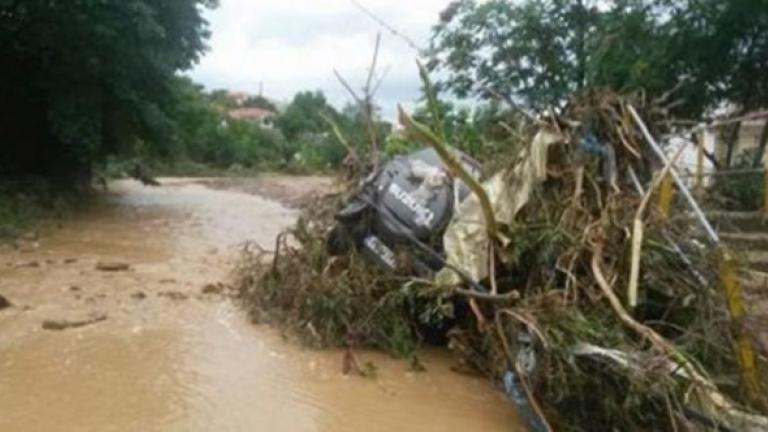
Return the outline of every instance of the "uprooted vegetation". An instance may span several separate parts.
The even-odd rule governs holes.
[[[331,196],[306,207],[297,224],[278,239],[273,261],[265,259],[264,252],[250,248],[240,269],[242,301],[255,320],[278,325],[307,344],[318,347],[375,347],[413,360],[417,347],[424,342],[447,343],[462,369],[478,372],[498,382],[510,369],[521,375],[516,338],[522,328],[534,335],[537,367],[530,375],[523,374],[523,384],[535,410],[556,430],[697,430],[720,425],[725,430],[762,430],[767,426],[765,388],[765,353],[755,353],[741,327],[740,316],[733,302],[740,298],[730,282],[732,260],[717,247],[709,246],[704,232],[680,202],[673,210],[678,217],[666,217],[647,201],[670,168],[654,156],[633,117],[628,100],[611,94],[590,93],[573,100],[556,118],[549,116],[518,130],[524,132],[509,137],[509,148],[524,149],[518,154],[498,155],[507,161],[506,187],[519,187],[518,168],[533,151],[534,134],[544,129],[560,137],[545,153],[546,173],[511,220],[498,220],[499,235],[491,238],[491,267],[486,283],[495,301],[456,288],[409,276],[407,269],[397,274],[386,273],[354,253],[341,257],[329,257],[324,243],[340,196]],[[406,117],[404,122],[414,138],[424,140],[425,127]],[[727,291],[721,288],[721,269],[725,269]]]
[[[296,225],[291,229],[277,238],[274,261],[267,260],[273,253],[263,251],[255,245],[249,245],[239,269],[242,298],[254,321],[275,324],[289,330],[305,344],[319,348],[347,346],[347,345],[376,347],[402,357],[412,357],[420,339],[417,328],[421,318],[414,315],[426,313],[424,306],[433,305],[437,315],[440,289],[429,290],[426,284],[410,280],[407,276],[386,274],[361,256],[354,253],[340,258],[330,258],[326,250],[326,235],[331,227],[338,197],[326,196],[306,205]]]

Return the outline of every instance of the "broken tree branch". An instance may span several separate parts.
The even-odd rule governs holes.
[[[347,150],[348,154],[355,164],[356,164],[359,168],[361,164],[359,156],[357,152],[353,146],[349,142],[343,134],[335,121],[326,112],[321,112],[320,116],[324,121],[328,123],[337,139],[345,148]]]
[[[637,304],[639,274],[640,266],[640,254],[642,246],[644,228],[643,223],[643,217],[651,196],[669,173],[672,168],[681,155],[686,146],[682,144],[671,159],[668,160],[662,170],[655,176],[636,211],[633,223],[633,230],[631,248],[631,258],[630,275],[628,287],[628,304],[630,308],[634,308]]]
[[[453,175],[457,177],[464,182],[477,197],[481,205],[488,232],[491,239],[498,239],[498,230],[492,206],[487,194],[480,183],[471,175],[467,171],[464,167],[447,148],[439,138],[434,135],[426,126],[418,122],[405,113],[402,107],[398,107],[400,121],[405,127],[407,132],[416,139],[431,146],[438,154],[443,162]]]
[[[368,69],[368,74],[364,85],[362,89],[363,93],[362,97],[355,91],[346,79],[334,68],[334,74],[342,85],[352,97],[357,104],[364,121],[370,144],[370,156],[374,171],[378,168],[379,156],[378,134],[376,128],[376,123],[374,117],[374,99],[375,93],[381,84],[383,76],[379,80],[374,81],[380,48],[381,35],[377,33],[371,64]]]

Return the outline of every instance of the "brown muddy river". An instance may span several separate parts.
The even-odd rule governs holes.
[[[268,328],[250,325],[215,284],[203,293],[204,286],[227,280],[239,244],[249,238],[270,249],[275,235],[294,220],[295,212],[259,196],[224,190],[213,190],[186,180],[168,180],[162,188],[146,188],[132,182],[117,182],[86,211],[23,242],[18,249],[7,248],[0,251],[0,292],[15,305],[0,312],[0,431],[36,432],[59,431],[184,431],[523,431],[510,404],[486,381],[452,373],[447,353],[438,349],[421,353],[427,372],[410,372],[406,364],[374,352],[360,352],[360,360],[373,362],[378,368],[377,378],[369,379],[341,375],[341,353],[304,350],[286,341]],[[41,324],[47,320],[77,322],[104,315],[107,320],[59,331],[44,329]],[[119,262],[131,265],[127,271],[108,272],[96,270],[97,262]]]

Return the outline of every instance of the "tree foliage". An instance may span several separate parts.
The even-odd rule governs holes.
[[[672,89],[680,102],[672,107],[678,115],[697,116],[709,109],[731,104],[743,109],[751,109],[765,104],[768,99],[768,0],[703,1],[639,0],[526,0],[522,1],[494,0],[483,2],[472,0],[458,0],[447,7],[433,33],[430,66],[445,76],[440,85],[458,95],[486,98],[498,97],[537,109],[561,105],[571,93],[587,87],[606,87],[620,91],[643,91],[651,97],[657,97]]]
[[[204,50],[208,31],[201,13],[202,8],[216,6],[216,0],[67,0],[0,0],[0,53],[5,61],[0,73],[0,114],[3,118],[0,128],[4,141],[0,151],[0,174],[10,175],[19,171],[74,180],[89,175],[92,161],[123,148],[151,145],[158,154],[172,154],[175,129],[169,113],[172,106],[175,73],[192,65]]]
[[[280,131],[267,128],[253,122],[231,118],[228,114],[228,109],[236,106],[230,99],[223,98],[220,91],[207,92],[188,78],[177,78],[174,83],[174,107],[169,113],[176,133],[173,138],[177,150],[173,159],[177,161],[186,160],[215,167],[226,168],[235,165],[246,167],[266,166],[279,167],[289,163],[293,154],[287,151],[288,144]]]
[[[320,115],[324,112],[331,112],[335,113],[335,111],[328,103],[324,94],[320,91],[304,91],[296,94],[291,102],[286,108],[277,121],[277,125],[283,132],[288,140],[293,140],[298,139],[302,134],[309,133],[319,133],[327,130],[327,125]]]
[[[232,167],[303,170],[320,170],[339,167],[347,154],[347,150],[334,134],[329,119],[337,126],[344,137],[355,146],[357,152],[364,153],[367,136],[363,123],[355,110],[347,109],[339,112],[327,102],[324,94],[319,91],[297,93],[283,111],[277,113],[275,127],[264,126],[257,122],[230,117],[229,111],[238,107],[253,106],[268,109],[275,105],[264,97],[248,97],[241,101],[235,100],[226,90],[207,91],[187,78],[176,78],[173,84],[174,107],[168,113],[172,120],[174,156],[175,161],[186,161],[222,168]],[[381,136],[389,133],[390,125],[379,121]],[[148,159],[157,155],[147,154]]]
[[[297,93],[291,102],[277,118],[276,125],[284,134],[289,145],[287,150],[295,152],[298,158],[297,163],[308,169],[324,169],[338,167],[343,163],[348,151],[335,135],[329,120],[338,127],[344,138],[357,154],[364,156],[368,150],[370,138],[366,128],[364,114],[358,105],[347,105],[340,111],[331,106],[321,91],[307,91]],[[374,109],[374,126],[380,142],[391,132],[391,125],[380,118]]]
[[[247,107],[252,107],[265,109],[270,111],[277,112],[278,110],[274,103],[272,101],[261,95],[256,95],[254,96],[248,96],[242,104],[242,106]]]
[[[437,114],[440,130],[444,133],[446,142],[479,160],[486,160],[496,162],[493,157],[500,152],[509,152],[508,133],[500,124],[511,125],[518,124],[519,120],[514,112],[504,108],[496,101],[485,103],[472,107],[464,106],[444,101],[437,101],[437,112],[433,112],[424,104],[417,105],[412,118],[422,124],[431,125],[436,125],[435,116]],[[386,138],[384,150],[389,155],[406,153],[416,149],[421,145],[407,138],[404,133],[396,132]]]

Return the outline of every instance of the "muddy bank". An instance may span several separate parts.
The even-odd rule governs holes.
[[[265,173],[251,178],[236,178],[228,177],[200,179],[195,182],[212,189],[234,191],[265,197],[279,202],[287,207],[296,208],[309,201],[314,197],[334,190],[334,178],[326,176],[293,176],[274,173]]]
[[[445,351],[430,351],[419,354],[428,371],[420,373],[410,371],[408,365],[373,352],[358,352],[361,362],[375,365],[375,380],[342,375],[342,353],[306,351],[287,343],[271,329],[251,326],[230,302],[229,273],[239,246],[246,238],[271,249],[275,234],[294,221],[295,212],[273,201],[251,194],[265,187],[240,180],[244,193],[226,189],[221,182],[217,191],[191,180],[164,179],[162,188],[144,188],[133,182],[117,182],[90,210],[57,227],[48,227],[18,249],[0,251],[0,292],[11,305],[0,312],[0,431],[241,431],[264,430],[311,431],[387,431],[516,430],[518,422],[510,405],[488,382],[455,374]],[[45,322],[83,324],[55,330],[42,328]],[[103,271],[98,263],[121,264],[119,270]],[[298,178],[297,191],[317,181]]]

